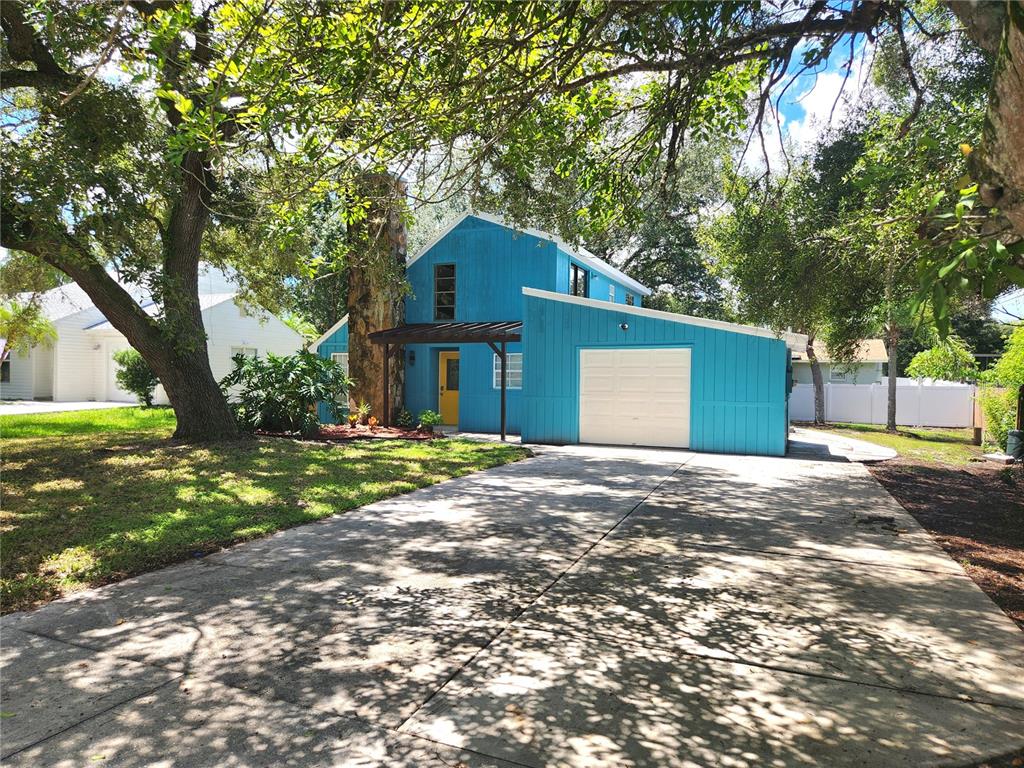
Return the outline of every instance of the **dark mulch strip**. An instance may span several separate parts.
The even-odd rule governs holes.
[[[373,439],[423,441],[444,439],[444,433],[425,432],[421,430],[392,427],[376,427],[372,428],[360,425],[354,428],[344,425],[326,425],[321,428],[318,436],[303,439],[326,442],[346,442],[357,440]],[[296,435],[292,433],[282,433],[257,430],[256,434],[265,437],[282,437],[295,439]]]
[[[1024,466],[1003,467],[992,464],[978,463],[963,467],[922,463],[898,459],[870,466],[869,471],[966,571],[1000,608],[1024,630]]]

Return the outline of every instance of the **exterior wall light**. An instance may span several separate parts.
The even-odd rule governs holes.
[[[624,322],[620,323],[619,327],[623,332],[628,331],[629,327],[628,323]]]

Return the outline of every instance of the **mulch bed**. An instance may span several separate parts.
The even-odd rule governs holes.
[[[897,459],[869,466],[870,472],[965,570],[1002,610],[1024,630],[1024,466],[1006,467],[985,463],[956,467]]]
[[[417,441],[425,441],[443,439],[445,435],[439,432],[429,432],[411,428],[387,427],[371,427],[360,425],[353,427],[346,425],[325,425],[320,428],[318,436],[303,439],[327,442],[347,442],[356,440],[377,439],[395,439]],[[259,429],[256,434],[266,437],[285,437],[294,439],[297,435],[290,433],[270,432]]]

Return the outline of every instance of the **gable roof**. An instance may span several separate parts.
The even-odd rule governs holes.
[[[327,340],[331,336],[339,329],[343,326],[347,324],[349,316],[350,315],[346,314],[316,340],[306,345],[306,350],[314,350],[318,348],[320,344]]]
[[[468,211],[457,218],[419,250],[406,264],[410,266],[454,230],[457,226],[470,217],[491,223],[519,233],[556,243],[557,247],[595,271],[600,273],[613,280],[622,284],[643,296],[650,296],[652,292],[650,288],[638,282],[584,248],[575,248],[556,235],[531,228],[520,229],[494,214]]]
[[[852,363],[883,363],[888,361],[888,356],[883,339],[867,339],[860,342]],[[822,363],[830,363],[835,362],[822,341],[815,341],[814,348],[818,361]],[[808,362],[806,349],[801,349],[794,356],[794,362]]]
[[[524,287],[521,291],[524,295],[586,306],[603,310],[659,319],[691,325],[780,340],[784,341],[791,350],[806,347],[807,336],[801,334],[786,332],[777,334],[769,329],[717,320],[621,304],[613,304],[604,300],[578,297],[559,293]]]
[[[199,296],[200,307],[200,311],[204,311],[232,299],[236,297],[237,293],[223,293],[221,294],[208,294]],[[104,319],[84,328],[87,331],[95,331],[116,330],[108,320]],[[140,307],[149,315],[155,317],[160,307],[156,302],[150,301]]]

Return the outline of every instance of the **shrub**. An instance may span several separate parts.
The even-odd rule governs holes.
[[[239,355],[234,356],[235,369],[221,381],[221,386],[233,408],[240,427],[247,430],[263,429],[271,431],[299,432],[305,435],[314,435],[320,430],[316,404],[321,401],[326,403],[336,421],[341,421],[341,406],[351,382],[340,365],[308,352],[300,352],[294,355],[284,356],[268,354],[266,358],[256,358]]]
[[[979,391],[979,398],[985,421],[985,436],[987,441],[1003,452],[1006,448],[1008,432],[1014,428],[1016,416],[1017,393],[1015,389],[1006,390],[991,388],[984,388]]]
[[[395,426],[402,428],[412,428],[414,425],[413,415],[406,409],[401,409],[397,415],[395,421]]]
[[[434,427],[442,423],[441,415],[431,410],[423,410],[419,416],[419,426],[427,431],[433,432]]]
[[[160,381],[139,352],[132,348],[116,351],[112,356],[117,366],[115,377],[118,384],[121,388],[134,394],[141,403],[148,407],[152,407],[154,391]]]

